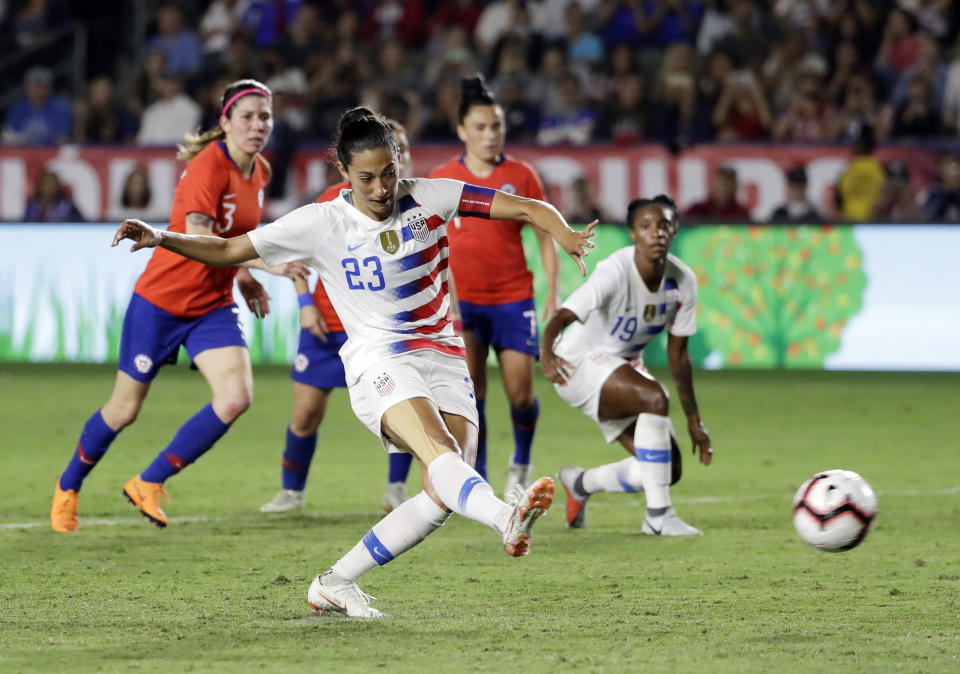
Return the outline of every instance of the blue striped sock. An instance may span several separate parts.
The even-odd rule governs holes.
[[[98,409],[86,422],[79,438],[76,450],[67,467],[60,477],[60,488],[64,490],[74,490],[79,491],[85,478],[105,453],[119,432],[114,430],[107,425]]]
[[[225,434],[229,428],[229,424],[224,423],[213,410],[212,403],[209,403],[180,427],[168,446],[160,452],[147,469],[140,474],[140,478],[147,482],[162,483],[171,476],[195,461],[215,444],[217,440]]]
[[[388,482],[406,482],[412,462],[413,456],[405,451],[401,453],[392,453],[388,454]]]
[[[311,463],[316,447],[317,432],[304,437],[299,436],[293,433],[288,426],[286,433],[286,443],[282,459],[282,485],[284,489],[300,491],[304,490]]]
[[[527,409],[511,409],[511,416],[515,446],[515,450],[512,461],[516,464],[529,465],[531,449],[537,421],[539,414],[539,402],[535,398],[533,406]]]
[[[474,467],[481,477],[487,480],[487,431],[485,415],[485,399],[477,397],[476,402],[479,420],[477,453],[476,462]]]

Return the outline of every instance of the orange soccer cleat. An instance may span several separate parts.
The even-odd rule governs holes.
[[[52,528],[55,532],[70,533],[76,532],[78,528],[78,492],[74,490],[63,490],[60,486],[59,476],[56,482],[50,517]]]
[[[138,474],[132,478],[124,485],[123,492],[128,501],[139,509],[141,514],[160,528],[167,526],[169,520],[160,505],[161,494],[168,504],[170,500],[163,488],[163,483],[144,482]]]

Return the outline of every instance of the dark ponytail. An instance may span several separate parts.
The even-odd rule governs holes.
[[[359,152],[377,148],[385,147],[398,155],[398,145],[393,131],[389,124],[380,116],[369,109],[361,106],[345,111],[339,121],[336,142],[337,156],[345,170],[351,165],[354,155]]]
[[[461,79],[461,98],[458,110],[458,121],[462,124],[471,107],[475,105],[485,105],[492,106],[498,104],[492,93],[487,86],[482,75],[479,73],[471,77]]]

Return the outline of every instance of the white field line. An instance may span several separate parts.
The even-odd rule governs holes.
[[[780,494],[756,494],[747,496],[743,495],[735,496],[673,498],[672,502],[680,504],[705,504],[768,500],[788,500],[793,497]],[[250,515],[232,515],[228,517],[182,516],[169,518],[170,524],[192,523],[234,522],[238,520],[277,519],[277,516],[263,515],[258,516]],[[948,488],[933,490],[902,490],[878,492],[878,497],[941,496],[960,494],[960,485]],[[84,528],[95,526],[143,526],[147,524],[141,517],[82,519],[81,523]],[[50,526],[49,519],[17,523],[0,523],[0,531],[46,527]],[[643,504],[643,500],[634,501],[630,504],[639,506]],[[370,510],[370,516],[378,514]],[[305,517],[302,512],[298,517]]]

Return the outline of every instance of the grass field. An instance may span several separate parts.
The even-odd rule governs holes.
[[[122,434],[85,485],[80,503],[81,529],[77,535],[53,534],[47,520],[54,479],[69,457],[83,421],[108,394],[115,371],[108,366],[0,366],[0,424],[6,444],[0,457],[0,645],[0,671],[323,671],[759,671],[960,671],[960,476],[956,374],[697,372],[700,405],[717,452],[713,466],[704,469],[685,453],[684,478],[672,491],[680,515],[706,533],[694,541],[640,536],[643,507],[640,495],[599,495],[590,501],[587,530],[564,528],[562,489],[552,512],[537,525],[530,557],[510,559],[491,530],[456,517],[422,545],[360,581],[391,619],[368,622],[308,613],[304,594],[311,577],[353,545],[376,520],[387,464],[376,440],[352,417],[345,392],[336,393],[321,433],[303,515],[263,517],[256,509],[279,488],[279,456],[291,398],[286,369],[258,368],[255,405],[210,454],[169,482],[171,527],[158,531],[137,515],[119,493],[124,482],[148,463],[186,417],[207,401],[201,377],[181,367],[163,371],[138,422]],[[826,554],[803,545],[790,522],[790,499],[801,482],[816,471],[837,467],[860,471],[878,492],[880,509],[876,527],[861,547],[845,554]],[[605,446],[588,419],[566,408],[542,378],[537,385],[543,410],[535,446],[535,473],[553,475],[564,463],[595,465],[621,459],[621,449]],[[511,441],[504,398],[493,370],[489,406],[492,483],[501,490]]]

